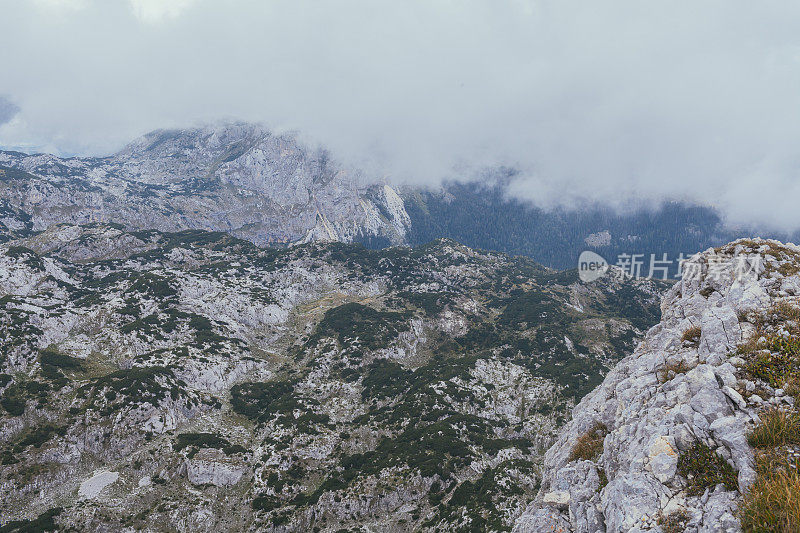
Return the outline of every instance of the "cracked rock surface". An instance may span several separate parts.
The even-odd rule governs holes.
[[[741,370],[746,361],[737,355],[737,347],[752,339],[755,330],[750,318],[766,315],[779,303],[797,304],[800,296],[798,270],[800,247],[759,239],[739,241],[695,255],[686,266],[684,278],[663,297],[661,322],[650,329],[633,354],[620,361],[608,374],[601,385],[580,402],[554,445],[545,454],[543,479],[537,500],[515,521],[515,533],[555,531],[595,532],[660,531],[659,519],[674,513],[686,513],[686,531],[708,532],[741,530],[736,516],[738,501],[755,479],[753,454],[746,437],[758,419],[765,400],[754,392],[755,387],[771,396],[771,403],[793,405],[794,400],[762,382],[756,383]],[[734,484],[709,486],[695,495],[688,487],[690,480],[678,470],[679,458],[699,443],[709,448],[735,471]],[[574,443],[599,423],[607,431],[594,457],[574,458]]]

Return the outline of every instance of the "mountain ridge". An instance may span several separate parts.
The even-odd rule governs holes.
[[[291,135],[278,135],[257,124],[231,122],[190,129],[156,130],[136,139],[113,156],[89,158],[60,158],[50,155],[0,152],[0,236],[6,240],[62,222],[81,224],[93,222],[119,223],[129,229],[225,231],[263,246],[281,246],[312,241],[360,242],[373,249],[399,244],[419,245],[444,236],[473,247],[532,257],[539,263],[558,269],[573,268],[581,251],[591,249],[613,264],[622,254],[641,257],[643,274],[666,254],[671,279],[679,277],[679,261],[706,247],[720,245],[753,232],[726,227],[720,214],[711,208],[670,201],[650,209],[617,210],[599,205],[569,208],[544,209],[509,196],[509,190],[517,171],[503,167],[484,173],[478,182],[446,181],[434,189],[393,184],[337,162],[335,156],[323,148],[311,149]],[[792,235],[765,234],[769,237],[792,240]]]
[[[235,123],[185,130],[157,130],[136,140],[114,155],[104,158],[76,158],[62,159],[48,155],[28,155],[17,152],[0,152],[0,164],[15,171],[4,170],[0,199],[11,210],[16,209],[27,214],[27,220],[7,216],[6,230],[41,230],[54,223],[117,222],[131,229],[158,229],[168,231],[199,229],[226,231],[259,244],[285,244],[315,240],[352,240],[378,238],[389,244],[403,241],[408,222],[404,210],[398,209],[396,193],[389,187],[365,183],[360,174],[337,164],[326,150],[311,150],[300,144],[294,136],[276,135],[257,125]]]

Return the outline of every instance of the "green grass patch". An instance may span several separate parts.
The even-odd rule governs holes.
[[[712,488],[719,484],[723,484],[727,490],[737,490],[738,486],[736,472],[726,460],[706,445],[698,441],[689,449],[680,453],[678,460],[678,473],[688,479],[687,491],[688,495],[700,495],[708,488]]]
[[[21,520],[11,521],[0,527],[0,533],[32,533],[56,531],[60,528],[53,519],[62,513],[63,509],[59,507],[50,509],[42,513],[32,520]]]
[[[177,440],[173,447],[174,451],[180,451],[189,447],[188,457],[191,458],[202,448],[220,449],[228,456],[239,453],[244,453],[248,450],[240,445],[231,444],[228,440],[215,434],[202,432],[200,433],[183,433],[178,435]]]
[[[800,376],[800,336],[785,337],[781,336],[772,336],[767,339],[767,344],[761,349],[750,354],[744,368],[746,372],[752,376],[767,382],[774,387],[779,388],[796,379]]]

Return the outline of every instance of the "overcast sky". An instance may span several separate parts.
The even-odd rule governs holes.
[[[308,141],[326,145],[340,158],[397,181],[426,184],[494,165],[512,165],[521,171],[513,191],[546,205],[584,199],[613,203],[628,200],[688,199],[720,206],[734,222],[756,222],[784,229],[800,227],[800,2],[795,0],[585,1],[559,0],[330,0],[0,0],[0,146],[74,154],[108,154],[148,130],[227,118],[261,121],[278,130],[298,130]]]

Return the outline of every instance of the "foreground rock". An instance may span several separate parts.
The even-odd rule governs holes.
[[[793,406],[794,399],[762,382],[753,381],[743,370],[746,362],[736,354],[737,347],[754,336],[754,321],[763,320],[779,304],[796,305],[800,291],[800,248],[772,241],[744,240],[694,256],[686,266],[683,280],[669,291],[662,302],[662,321],[650,330],[635,352],[618,363],[598,388],[583,399],[574,410],[572,419],[545,456],[543,482],[537,499],[517,521],[513,530],[518,533],[561,531],[594,532],[659,531],[668,520],[681,525],[676,530],[709,532],[741,530],[736,516],[738,501],[755,479],[753,453],[745,437],[756,422],[765,400],[753,391],[757,388],[770,396],[771,405]],[[704,488],[686,465],[705,452],[717,478]],[[603,442],[578,449],[577,443],[590,443],[593,430]]]

